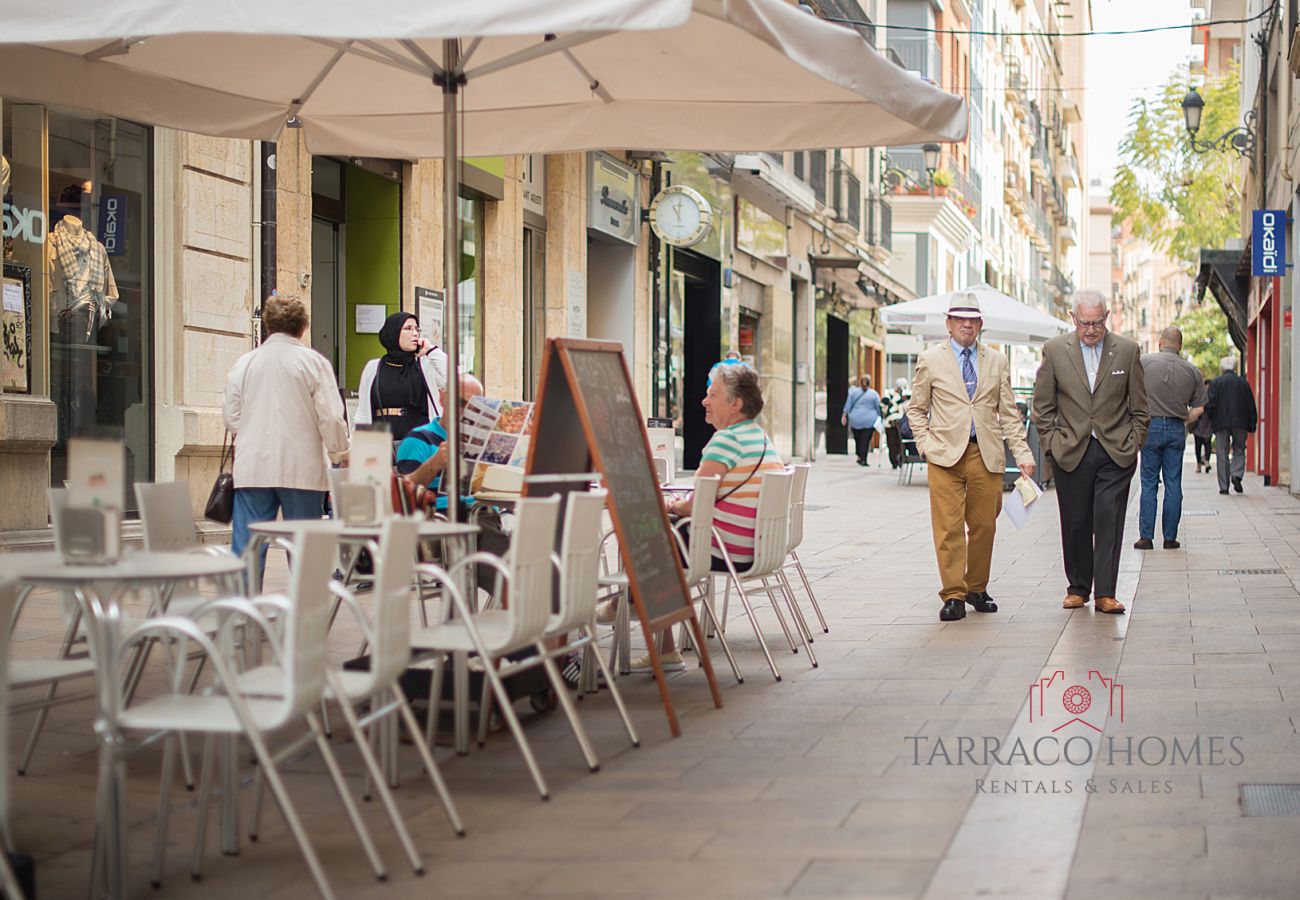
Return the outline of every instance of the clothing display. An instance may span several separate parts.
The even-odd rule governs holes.
[[[65,343],[88,344],[98,328],[111,317],[111,306],[120,297],[105,247],[84,226],[80,219],[74,216],[65,216],[51,230],[47,238],[47,264],[51,280],[50,303],[51,320]]]

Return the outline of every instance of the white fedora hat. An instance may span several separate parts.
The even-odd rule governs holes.
[[[974,292],[964,291],[952,294],[947,313],[949,317],[978,319],[982,317],[978,297]]]

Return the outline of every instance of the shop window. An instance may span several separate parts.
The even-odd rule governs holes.
[[[462,192],[459,198],[460,238],[461,247],[458,302],[459,308],[460,366],[480,379],[484,378],[483,363],[484,341],[483,327],[484,315],[484,202],[481,198]]]
[[[2,149],[9,176],[4,187],[4,259],[7,267],[28,270],[32,289],[30,382],[32,394],[48,394],[57,411],[56,443],[51,454],[51,483],[61,485],[66,475],[67,438],[92,433],[121,435],[125,440],[128,465],[127,509],[135,505],[130,483],[151,479],[153,448],[151,398],[151,133],[148,128],[119,120],[8,100],[3,103]]]

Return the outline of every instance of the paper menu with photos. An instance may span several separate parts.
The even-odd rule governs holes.
[[[521,492],[533,425],[533,402],[497,399],[478,396],[470,400],[460,420],[462,454],[470,475],[469,493],[476,494],[484,490],[507,493]]]
[[[119,510],[123,509],[125,494],[125,447],[121,441],[80,438],[68,440],[68,505],[72,506]]]

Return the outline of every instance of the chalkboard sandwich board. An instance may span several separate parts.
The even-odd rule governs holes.
[[[652,664],[673,736],[681,734],[660,663],[656,634],[678,622],[688,621],[717,707],[723,702],[685,580],[659,486],[646,431],[620,343],[563,338],[548,339],[528,463],[529,476],[597,471],[604,475],[609,507],[629,582],[630,592],[647,640]]]

